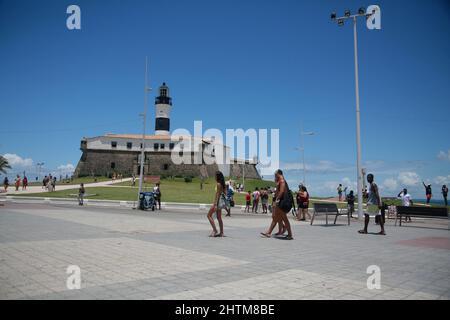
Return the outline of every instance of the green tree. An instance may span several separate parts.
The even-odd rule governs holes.
[[[8,162],[8,160],[1,155],[0,156],[0,173],[2,173],[6,174],[6,169],[11,169],[11,167]]]

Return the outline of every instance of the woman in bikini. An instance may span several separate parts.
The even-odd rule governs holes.
[[[216,189],[215,198],[213,203],[207,215],[207,217],[211,225],[213,230],[209,237],[224,237],[222,215],[222,209],[226,209],[226,202],[225,189],[226,191],[225,180],[223,175],[221,171],[217,171],[215,176],[216,180]],[[220,233],[218,233],[214,220],[213,215],[216,212],[218,223],[219,223]]]
[[[275,202],[273,207],[274,213],[272,216],[272,222],[268,230],[260,233],[263,237],[270,238],[273,230],[278,223],[281,229],[276,235],[282,235],[286,230],[289,234],[284,238],[288,240],[293,240],[292,230],[287,216],[287,212],[284,212],[282,208],[278,207],[281,200],[285,195],[286,191],[290,192],[288,188],[282,172],[279,168],[275,173],[275,181],[277,184],[276,192],[274,198]]]

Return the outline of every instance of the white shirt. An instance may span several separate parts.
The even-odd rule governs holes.
[[[410,206],[411,202],[411,196],[407,193],[406,195],[402,193],[400,196],[400,198],[402,201],[402,205],[405,206]]]

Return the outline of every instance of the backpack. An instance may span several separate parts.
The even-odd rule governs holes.
[[[294,201],[293,196],[289,188],[287,183],[285,181],[286,186],[286,190],[282,198],[279,203],[279,208],[280,208],[284,211],[282,212],[288,213],[293,207]]]

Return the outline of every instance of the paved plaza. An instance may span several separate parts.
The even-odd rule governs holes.
[[[312,227],[309,223],[292,221],[295,239],[291,241],[261,238],[258,234],[267,228],[271,219],[266,215],[250,215],[238,214],[224,218],[226,238],[209,238],[210,227],[203,210],[164,210],[160,212],[144,212],[123,208],[99,208],[59,205],[7,203],[0,209],[0,299],[252,299],[450,299],[450,238],[447,221],[416,219],[402,227],[395,227],[392,220],[387,221],[386,236],[357,234],[362,223],[354,219],[350,227],[345,224],[347,218],[339,217],[337,226],[324,226],[324,219],[318,218]],[[69,290],[66,285],[69,265],[78,265],[81,270],[81,289]],[[367,289],[367,267],[377,265],[381,272],[381,289]],[[368,232],[379,232],[372,219]]]

